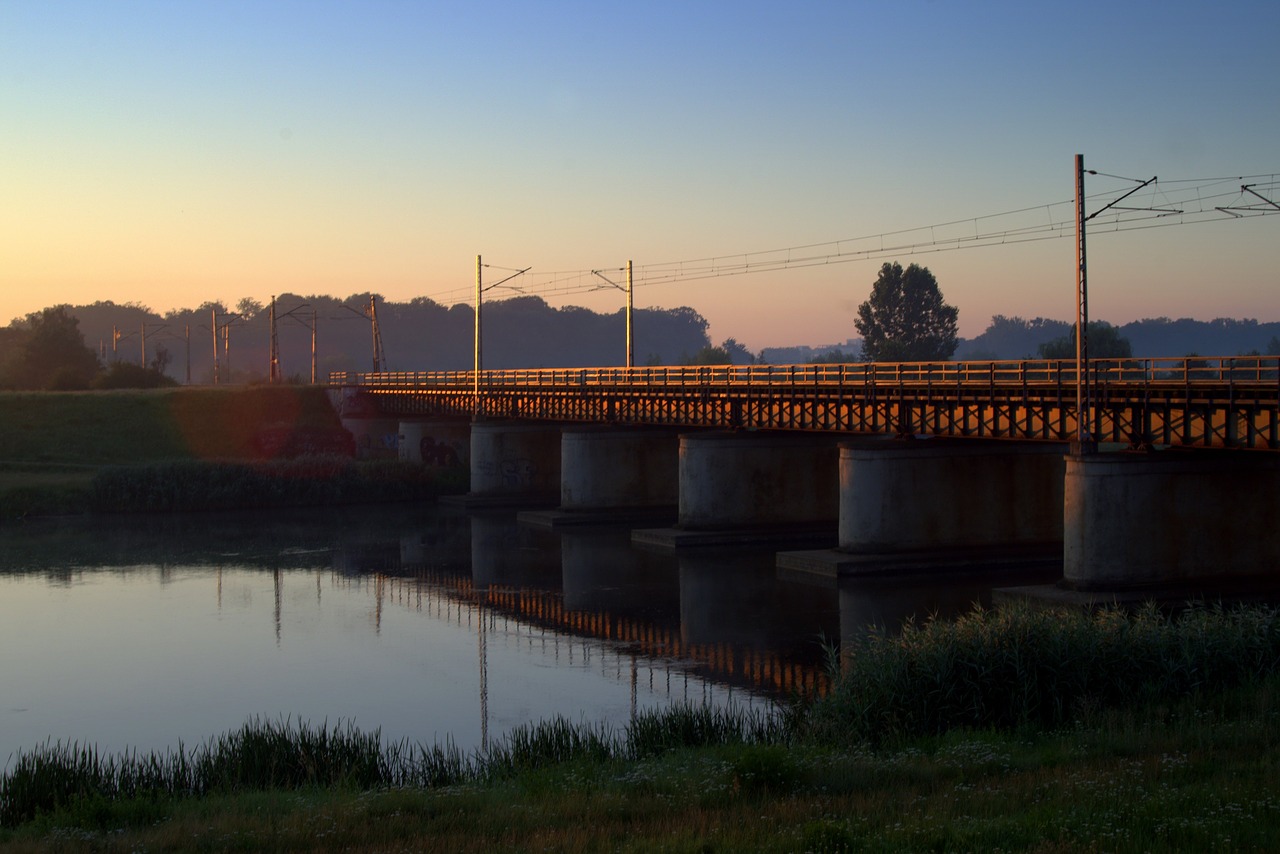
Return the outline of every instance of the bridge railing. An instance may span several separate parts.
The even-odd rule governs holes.
[[[1006,386],[1075,386],[1076,380],[1075,360],[993,360],[985,361],[761,365],[605,367],[481,370],[480,388],[602,386],[616,387],[769,386]],[[1136,383],[1157,386],[1208,384],[1276,384],[1280,389],[1280,356],[1187,357],[1091,359],[1090,378],[1095,384]],[[474,371],[439,371],[367,373],[331,372],[330,385],[401,388],[471,388],[477,384]]]

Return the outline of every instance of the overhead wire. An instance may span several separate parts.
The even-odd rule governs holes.
[[[1069,199],[995,213],[863,236],[766,250],[637,265],[633,267],[633,286],[639,287],[843,263],[1057,239],[1075,235],[1075,201]],[[1280,187],[1277,173],[1247,176],[1162,180],[1157,178],[1135,193],[1131,187],[1090,192],[1089,201],[1099,207],[1099,215],[1090,220],[1090,232],[1110,233],[1191,224],[1212,219],[1235,219],[1280,213],[1280,208],[1263,200],[1274,200]],[[608,288],[595,273],[622,268],[602,266],[592,269],[526,273],[519,284],[500,286],[522,295],[567,296]],[[466,302],[474,293],[474,288],[460,286],[424,296],[445,305]],[[1035,221],[998,226],[997,220],[1022,217],[1036,213]],[[1092,171],[1088,174],[1129,182],[1145,181]],[[1113,203],[1130,193],[1136,201],[1122,206]],[[1252,187],[1254,197],[1251,201],[1245,194]],[[494,267],[515,272],[515,268]]]

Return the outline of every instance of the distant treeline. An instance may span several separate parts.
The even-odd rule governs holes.
[[[213,378],[214,318],[219,326],[217,344],[221,379],[240,382],[266,379],[270,369],[270,307],[246,298],[233,307],[214,302],[161,315],[141,305],[104,302],[66,308],[77,319],[86,344],[105,361],[142,362],[142,331],[146,330],[146,362],[162,349],[167,353],[166,373],[182,383],[189,367],[191,383],[209,383]],[[573,305],[556,309],[537,296],[522,296],[483,305],[484,368],[604,366],[625,364],[625,312],[603,314]],[[322,382],[333,371],[372,371],[373,343],[369,293],[340,298],[284,293],[275,298],[280,375],[303,381],[310,380],[312,328],[314,322],[317,372]],[[398,304],[375,297],[376,313],[385,356],[382,371],[469,370],[474,358],[474,311],[470,305],[444,306],[423,297]],[[691,307],[635,309],[633,319],[635,364],[680,364],[710,346],[706,319]]]
[[[55,307],[0,329],[0,388],[117,387],[153,384],[148,377],[203,384],[213,381],[215,345],[221,382],[258,382],[269,377],[271,345],[270,306],[245,298],[232,308],[216,301],[162,315],[140,305],[100,301],[91,305]],[[397,304],[366,293],[342,298],[280,294],[275,305],[279,373],[284,379],[305,382],[311,379],[313,330],[317,379],[324,382],[332,371],[372,371],[374,347],[369,307],[375,305],[385,360],[378,360],[382,371],[468,370],[473,364],[474,311],[468,304],[446,307],[423,297]],[[622,365],[625,361],[625,312],[605,314],[574,306],[554,308],[535,295],[484,304],[484,366],[491,369]],[[636,365],[788,363],[861,360],[861,340],[852,337],[841,344],[776,347],[753,353],[732,338],[712,347],[706,319],[691,307],[637,309],[634,314],[634,352]],[[1103,329],[1139,357],[1280,355],[1280,322],[1154,318]],[[1066,321],[996,315],[982,335],[960,341],[955,360],[1040,358],[1046,346],[1071,338],[1072,325]],[[87,350],[97,354],[97,363],[66,365],[77,325]]]
[[[1163,317],[1136,321],[1114,327],[1120,337],[1128,341],[1133,355],[1139,357],[1224,356],[1247,355],[1280,355],[1280,322],[1261,323],[1252,319],[1237,320],[1224,318],[1202,321],[1184,318],[1175,320]],[[1037,358],[1042,345],[1071,335],[1072,323],[1042,318],[1028,319],[995,315],[984,333],[972,339],[962,339],[954,358],[960,360]]]

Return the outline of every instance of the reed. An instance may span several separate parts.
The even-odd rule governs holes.
[[[1130,615],[1118,609],[1056,611],[1019,606],[977,611],[954,621],[933,620],[908,624],[897,637],[874,631],[846,657],[848,663],[831,692],[804,716],[802,727],[808,735],[827,740],[859,742],[940,733],[955,728],[1059,727],[1105,710],[1144,704],[1165,704],[1254,682],[1280,670],[1280,611],[1267,607],[1190,606],[1173,616],[1149,604]]]
[[[56,743],[20,753],[0,779],[0,826],[14,826],[76,802],[97,799],[186,798],[231,792],[353,786],[361,790],[410,787],[429,788],[510,778],[527,771],[573,761],[600,763],[652,755],[673,748],[761,742],[772,736],[770,726],[760,713],[680,706],[642,714],[624,731],[557,718],[515,728],[485,750],[467,754],[449,742],[428,747],[404,741],[382,742],[379,731],[361,732],[349,723],[312,725],[302,721],[251,719],[238,730],[213,738],[194,748],[139,754],[102,755],[94,747]]]

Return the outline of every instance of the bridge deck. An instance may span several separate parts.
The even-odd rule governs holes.
[[[761,366],[529,369],[495,371],[334,373],[329,384],[366,391],[387,415],[455,415],[624,424],[798,430],[859,434],[920,434],[1036,441],[1071,441],[1077,435],[1076,372],[1072,361],[1017,361]],[[1095,360],[1090,365],[1092,432],[1097,441],[1144,445],[1280,450],[1280,357]]]

